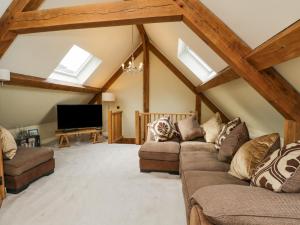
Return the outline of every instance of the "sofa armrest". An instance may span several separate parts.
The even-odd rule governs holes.
[[[300,194],[282,193],[277,193],[264,189],[256,187],[233,185],[216,185],[214,186],[210,186],[199,189],[192,197],[192,203],[199,206],[207,220],[214,224],[222,224],[239,225],[243,224],[256,225],[263,224],[261,225],[300,224]]]

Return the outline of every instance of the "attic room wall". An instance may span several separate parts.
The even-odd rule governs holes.
[[[156,56],[150,53],[150,112],[187,112],[195,110],[195,95],[177,78],[172,73]],[[134,75],[130,74],[123,74],[112,86],[109,91],[115,94],[117,99],[116,103],[110,108],[116,110],[116,106],[120,106],[120,108],[123,112],[123,136],[126,138],[135,138],[135,127],[134,114],[135,110],[143,111],[143,93],[142,74],[138,74]],[[203,105],[202,110],[203,120],[206,120],[213,114],[207,107]],[[105,112],[104,121],[104,127],[106,127],[107,121],[107,117]],[[142,54],[136,60],[137,63],[142,61]],[[105,111],[106,113],[106,106],[104,106]]]
[[[4,87],[0,87],[0,125],[8,129],[10,129],[15,133],[15,129],[21,127],[26,127],[26,129],[39,128],[42,141],[45,143],[54,138],[54,133],[56,128],[56,110],[55,106],[58,104],[86,104],[91,99],[93,95],[89,94],[50,90],[35,88],[11,86],[5,85]]]

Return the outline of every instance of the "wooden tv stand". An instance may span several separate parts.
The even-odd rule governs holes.
[[[55,133],[55,135],[59,137],[59,148],[68,147],[70,147],[69,136],[74,136],[72,135],[78,136],[84,134],[90,134],[90,139],[93,144],[102,142],[101,141],[102,131],[102,129],[90,128],[86,129],[80,129],[65,131],[67,130],[57,130]]]

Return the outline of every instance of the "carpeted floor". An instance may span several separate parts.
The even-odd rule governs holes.
[[[0,225],[7,225],[182,225],[186,224],[184,206],[181,188],[181,183],[178,176],[160,173],[143,174],[139,172],[138,161],[138,145],[116,145],[98,144],[94,145],[88,144],[55,151],[56,165],[56,170],[53,175],[40,179],[23,192],[17,195],[8,195],[0,210]]]

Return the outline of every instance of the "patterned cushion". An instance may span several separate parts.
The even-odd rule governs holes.
[[[8,130],[4,128],[0,128],[0,151],[2,148],[3,156],[4,154],[4,159],[13,159],[16,154],[17,149],[17,145],[15,141],[13,136],[12,135]],[[0,154],[2,154],[1,151]]]
[[[253,176],[251,181],[251,185],[266,188],[273,191],[278,192],[300,192],[300,140],[296,143],[292,143],[282,148],[277,150],[263,161],[257,168]]]
[[[170,119],[170,117],[163,117],[153,122],[149,125],[150,129],[155,141],[158,142],[167,141],[179,135],[174,125]]]
[[[230,163],[232,159],[238,150],[242,145],[250,140],[249,135],[249,133],[246,125],[244,122],[240,124],[235,128],[233,130],[226,138],[223,142],[220,149],[219,150],[218,156],[218,160]]]
[[[241,122],[240,118],[235,118],[235,119],[229,122],[224,126],[223,127],[216,140],[215,145],[215,147],[218,151],[220,148],[222,143],[235,127],[237,127]]]
[[[200,126],[204,129],[205,133],[205,138],[206,142],[215,143],[217,137],[219,133],[222,128],[222,121],[219,113],[216,113],[215,115],[206,122]]]
[[[257,167],[267,156],[271,154],[276,150],[280,148],[280,137],[278,133],[273,133],[273,134],[261,136],[245,143],[237,152],[233,158],[231,163],[229,172],[231,175],[244,180],[250,180],[254,172]]]

